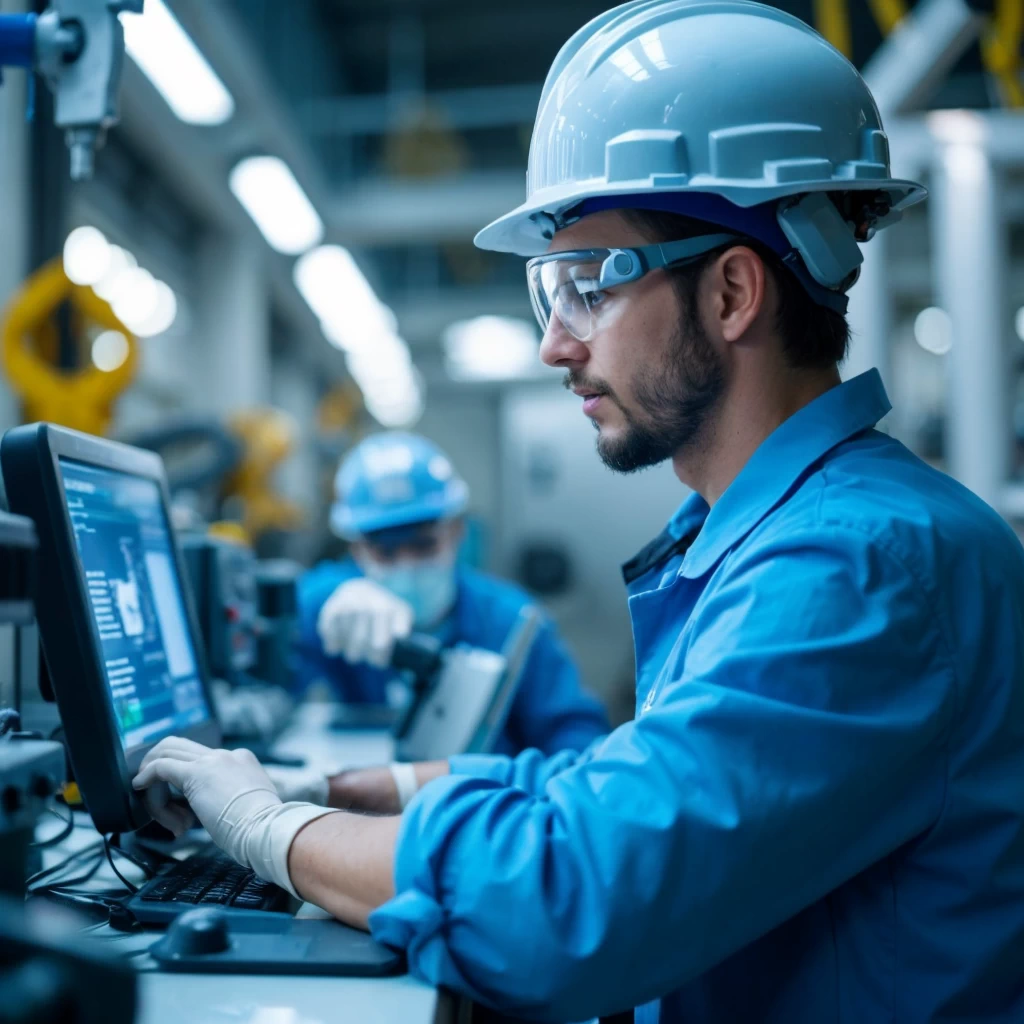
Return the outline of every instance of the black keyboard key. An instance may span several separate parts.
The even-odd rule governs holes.
[[[265,911],[286,909],[290,898],[286,891],[257,877],[253,872],[242,867],[219,851],[198,854],[170,866],[164,874],[150,881],[129,901],[129,909],[141,923],[163,924],[168,922],[187,906],[199,904]]]

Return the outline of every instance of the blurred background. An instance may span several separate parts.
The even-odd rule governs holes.
[[[531,125],[544,76],[561,43],[607,3],[567,0],[146,0],[144,15],[123,15],[128,53],[121,94],[122,119],[97,157],[94,180],[72,185],[46,93],[11,73],[0,90],[0,296],[4,308],[0,427],[41,418],[160,449],[167,460],[181,521],[218,521],[267,555],[285,555],[310,564],[339,550],[326,525],[331,480],[339,459],[356,440],[380,428],[413,428],[443,446],[471,487],[471,527],[464,558],[520,582],[547,605],[580,662],[585,680],[622,716],[632,711],[633,655],[618,565],[656,535],[685,494],[667,466],[627,479],[613,477],[593,455],[593,432],[555,373],[540,368],[521,259],[473,249],[474,231],[521,201]],[[813,24],[863,70],[882,108],[898,176],[922,179],[931,197],[867,247],[864,274],[852,293],[853,344],[846,373],[879,366],[896,407],[884,426],[925,458],[962,479],[1018,527],[1024,524],[1024,2],[1010,0],[781,0],[776,4]],[[0,11],[29,9],[5,0]]]

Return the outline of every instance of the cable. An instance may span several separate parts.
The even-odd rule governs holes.
[[[136,894],[140,889],[123,876],[115,864],[113,856],[113,851],[120,853],[136,863],[135,859],[127,855],[115,845],[119,838],[119,834],[115,833],[105,837],[103,841],[106,858],[113,872],[122,883],[132,894]]]
[[[37,886],[28,890],[29,895],[39,892],[50,891],[70,890],[75,886],[80,885],[92,879],[98,871],[104,860],[103,852],[97,849],[95,859],[89,868],[82,874],[58,880],[47,885]]]
[[[47,810],[64,823],[64,827],[60,832],[45,840],[32,842],[30,846],[34,848],[44,848],[57,845],[67,839],[73,831],[75,827],[74,811],[69,807],[68,810],[68,817],[66,820],[52,807]]]
[[[114,851],[140,869],[145,875],[147,880],[151,878],[156,874],[156,870],[147,862],[137,857],[115,843],[113,847]]]
[[[25,883],[27,888],[37,882],[67,868],[72,863],[82,858],[88,854],[98,854],[102,860],[102,852],[97,844],[93,844],[77,851],[51,867],[43,869],[30,876]]]

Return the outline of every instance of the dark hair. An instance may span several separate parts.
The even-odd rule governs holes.
[[[760,242],[751,239],[744,241],[762,260],[775,281],[778,295],[776,326],[782,338],[784,356],[791,367],[802,369],[823,369],[838,363],[845,357],[850,335],[849,326],[844,316],[815,302],[794,274],[784,266],[779,257]],[[626,209],[621,211],[630,223],[656,242],[672,241],[718,230],[715,226],[680,214],[642,209]],[[701,276],[724,249],[719,248],[691,263],[669,270],[686,305],[695,303]]]

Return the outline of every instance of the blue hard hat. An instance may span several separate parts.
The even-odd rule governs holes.
[[[343,539],[356,539],[381,530],[454,517],[465,511],[468,501],[468,485],[457,475],[451,462],[442,450],[421,436],[398,432],[388,432],[371,436],[359,444],[343,461],[336,474],[334,484],[335,500],[330,514],[331,528]]]
[[[925,198],[924,187],[892,176],[888,143],[877,106],[864,80],[851,63],[799,18],[751,0],[632,0],[594,18],[567,42],[553,63],[542,91],[529,154],[526,202],[478,232],[475,243],[481,248],[530,256],[543,254],[556,231],[599,209],[644,207],[676,212],[747,233],[780,252],[784,248],[798,254],[810,278],[825,289],[843,291],[862,261],[857,242],[896,221],[906,207]]]

